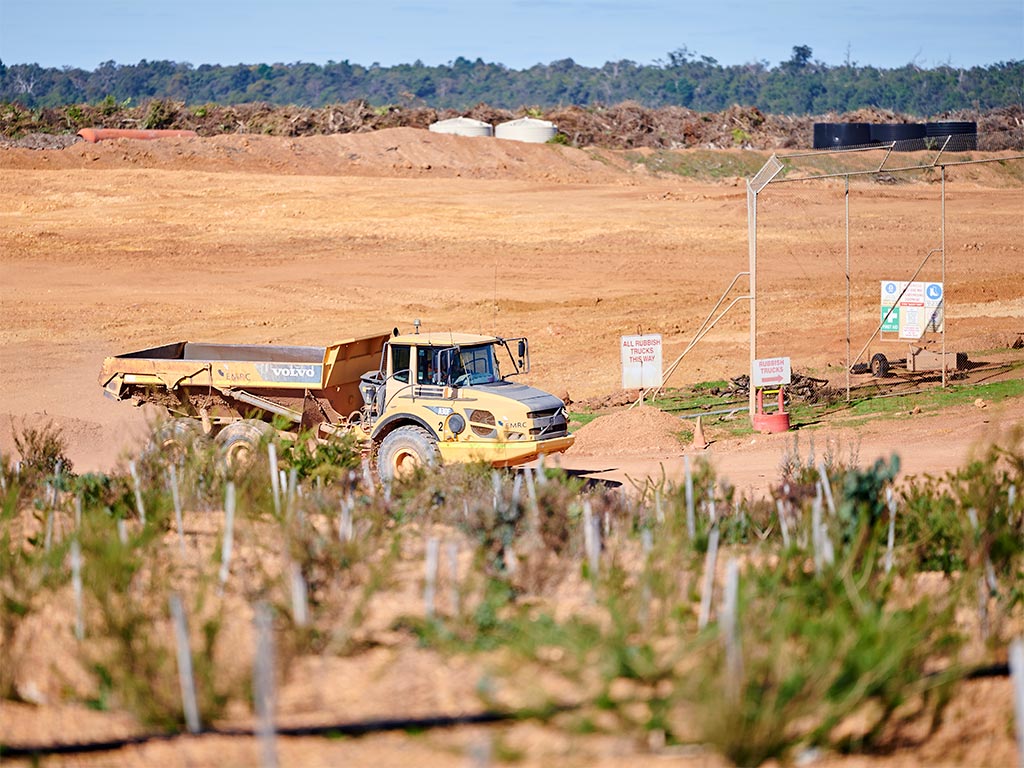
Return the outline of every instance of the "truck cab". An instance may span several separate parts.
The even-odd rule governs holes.
[[[524,464],[543,454],[565,451],[574,441],[568,430],[566,408],[560,399],[538,389],[512,381],[515,376],[529,372],[529,347],[526,338],[505,339],[497,336],[457,333],[394,334],[383,347],[380,368],[361,376],[360,389],[364,403],[361,431],[377,445],[378,471],[382,478],[392,478],[418,466],[442,461],[485,461],[497,467]]]

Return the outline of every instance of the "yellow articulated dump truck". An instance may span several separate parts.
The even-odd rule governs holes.
[[[545,454],[562,452],[572,444],[564,402],[552,395],[511,379],[530,370],[528,340],[462,333],[417,333],[383,334],[351,339],[322,347],[222,344],[182,342],[106,358],[98,380],[107,397],[163,406],[171,417],[157,438],[168,447],[212,435],[229,464],[237,464],[285,423],[285,432],[311,431],[320,439],[349,431],[377,456],[378,475],[387,481],[415,467],[435,463],[484,460],[496,467],[518,466]]]

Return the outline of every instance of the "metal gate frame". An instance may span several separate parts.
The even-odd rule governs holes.
[[[914,279],[934,253],[941,253],[943,293],[943,308],[942,353],[945,361],[946,341],[945,332],[947,313],[945,224],[946,220],[946,167],[1024,160],[1024,154],[991,159],[952,161],[940,161],[952,136],[948,137],[930,163],[892,167],[885,167],[898,141],[878,146],[804,152],[781,155],[773,154],[757,173],[747,181],[750,325],[750,360],[749,415],[753,421],[756,405],[755,387],[752,385],[757,351],[757,201],[760,194],[771,184],[839,178],[844,178],[845,223],[846,341],[846,399],[850,400],[851,386],[850,382],[851,368],[857,361],[851,359],[851,290],[850,225],[849,193],[851,177],[941,169],[941,242],[938,248],[930,249],[924,260],[914,273]],[[806,157],[821,157],[827,155],[846,155],[885,150],[885,155],[876,169],[792,176],[788,173],[780,178],[779,174],[785,169],[795,167],[789,161]],[[858,360],[884,324],[884,318],[857,356]],[[943,364],[941,386],[946,387],[946,370]]]

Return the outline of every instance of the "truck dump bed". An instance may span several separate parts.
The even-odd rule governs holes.
[[[301,396],[304,391],[330,391],[330,400],[343,408],[361,402],[358,387],[360,376],[367,371],[377,369],[384,344],[390,335],[386,333],[345,340],[323,347],[202,343],[185,341],[106,358],[100,371],[99,382],[108,396],[122,400],[129,388],[150,387],[172,391],[182,388],[227,391],[279,391],[282,396]]]

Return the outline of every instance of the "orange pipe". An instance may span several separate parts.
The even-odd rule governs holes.
[[[123,138],[142,140],[150,140],[171,137],[198,137],[197,132],[190,130],[163,130],[151,129],[147,130],[129,129],[108,129],[84,128],[78,131],[78,135],[88,142],[93,143],[103,140]]]

